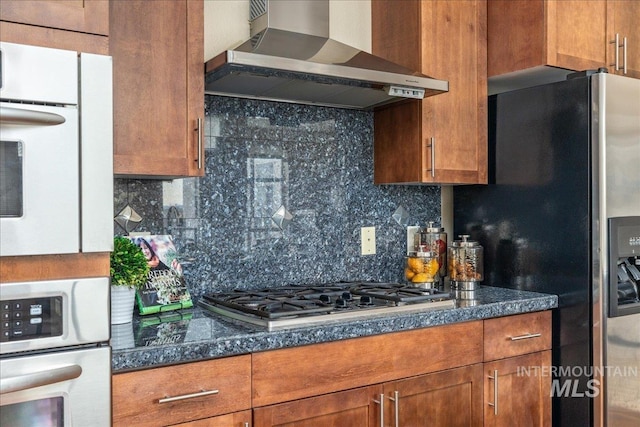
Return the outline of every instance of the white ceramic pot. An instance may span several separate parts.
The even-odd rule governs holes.
[[[135,346],[133,330],[133,326],[132,323],[124,323],[120,324],[112,324],[111,329],[111,338],[110,343],[113,350],[120,349],[132,348]]]
[[[134,304],[135,302],[135,289],[124,286],[111,286],[111,324],[122,324],[132,322]]]

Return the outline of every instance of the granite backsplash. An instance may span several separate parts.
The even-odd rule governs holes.
[[[233,288],[255,289],[260,287],[356,280],[401,281],[406,243],[406,225],[424,224],[428,221],[440,222],[440,188],[436,186],[373,185],[373,113],[368,112],[211,96],[205,96],[205,177],[169,181],[115,179],[114,215],[129,204],[143,219],[136,231],[173,235],[190,291],[196,301],[203,293],[229,290]],[[360,227],[376,226],[376,255],[360,256]],[[117,225],[116,234],[125,233]]]

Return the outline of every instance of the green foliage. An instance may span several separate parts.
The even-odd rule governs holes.
[[[146,258],[140,247],[127,238],[117,235],[114,239],[114,249],[110,256],[110,267],[111,285],[118,286],[127,286],[131,288],[140,289],[143,287],[147,280],[149,268]]]

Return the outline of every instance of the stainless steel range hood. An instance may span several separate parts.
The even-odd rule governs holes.
[[[420,99],[448,91],[448,82],[426,76],[329,38],[329,0],[250,0],[250,39],[234,49],[225,51],[205,63],[205,92],[209,94],[355,109],[372,109],[379,106],[412,98]]]

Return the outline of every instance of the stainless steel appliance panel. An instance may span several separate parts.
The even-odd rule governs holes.
[[[0,256],[59,254],[83,252],[106,252],[112,250],[113,220],[113,180],[112,59],[107,56],[0,42],[1,59],[0,122]]]
[[[610,371],[606,379],[606,425],[612,427],[637,427],[640,420],[640,313],[607,319],[606,365],[610,367]]]
[[[0,360],[0,394],[1,398],[0,425],[18,427],[30,427],[35,425],[52,426],[109,426],[111,422],[110,370],[111,352],[110,347],[100,347],[9,358]]]
[[[627,77],[607,74],[597,74],[592,78],[594,114],[592,140],[599,141],[600,153],[600,178],[601,192],[600,203],[603,209],[600,219],[617,217],[640,216],[640,80]]]
[[[23,307],[20,325],[16,326],[14,316],[8,315],[6,319],[2,319],[2,340],[0,344],[0,354],[5,355],[18,352],[66,347],[94,343],[106,342],[109,338],[109,279],[105,277],[95,278],[65,280],[3,283],[0,297],[3,305],[11,302],[30,301],[37,299],[49,299],[59,297],[57,306],[50,309],[50,314],[44,313],[29,314],[29,307]],[[56,322],[60,323],[61,329],[59,333],[43,334],[30,335],[26,332],[29,321],[47,327]],[[11,307],[2,307],[3,314],[11,311]]]
[[[78,139],[78,111],[76,107],[60,107],[24,104],[12,104],[1,102],[0,144],[4,146],[10,144],[19,144],[17,161],[21,163],[21,176],[12,179],[22,182],[21,211],[4,216],[0,220],[0,256],[22,255],[57,254],[78,252],[80,243],[78,230],[80,217],[79,196],[80,185],[78,167],[79,150]],[[38,122],[37,116],[42,113],[58,116],[63,123],[57,124],[49,124]],[[33,117],[30,124],[25,121],[19,125],[20,118],[14,120],[9,117],[10,112],[24,113],[26,118]],[[9,174],[6,158],[2,158],[2,175]],[[9,197],[7,192],[1,198]]]
[[[81,252],[103,252],[113,250],[113,131],[112,57],[82,53],[80,57],[80,106],[81,114],[80,133],[81,157],[80,161],[81,187]]]
[[[2,42],[0,46],[0,60],[1,76],[0,97],[4,99],[34,102],[45,102],[53,104],[63,104],[76,105],[78,101],[77,89],[78,75],[77,52]]]
[[[621,257],[634,255],[635,246],[621,245],[609,246],[623,235],[627,238],[634,239],[640,226],[640,127],[640,80],[606,74],[598,74],[592,78],[593,109],[592,134],[594,159],[598,161],[598,180],[594,182],[598,197],[594,203],[594,222],[593,229],[599,231],[594,239],[594,259],[598,267],[598,275],[594,280],[594,294],[601,297],[594,302],[594,324],[595,350],[599,353],[604,367],[623,369],[640,366],[640,316],[635,304],[610,306],[618,303],[617,295],[609,295],[611,280],[617,280],[617,271],[611,266]],[[622,427],[640,424],[640,377],[637,372],[619,375],[610,372],[599,378],[603,384],[604,392],[596,401],[595,413],[600,414],[608,426]],[[634,229],[633,236],[624,233],[617,235],[622,228]],[[622,246],[626,253],[617,253]],[[598,342],[602,342],[602,348],[598,348]]]

